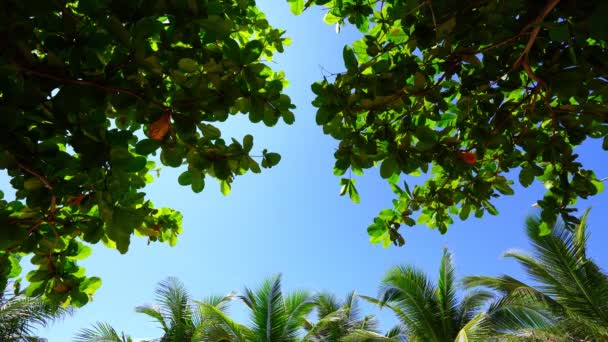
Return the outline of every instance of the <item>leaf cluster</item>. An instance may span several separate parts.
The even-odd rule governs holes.
[[[325,133],[339,141],[334,169],[338,176],[350,171],[357,174],[376,165],[395,193],[392,209],[383,210],[368,229],[372,242],[401,245],[405,242],[398,230],[401,225],[425,224],[444,233],[457,215],[461,219],[499,214],[493,203],[496,197],[514,194],[514,181],[527,188],[534,182],[542,182],[547,190],[544,198],[538,201],[545,224],[541,233],[546,235],[559,216],[571,227],[578,223],[572,207],[578,198],[587,198],[602,191],[603,186],[594,173],[579,162],[575,148],[589,138],[603,139],[603,148],[608,151],[608,84],[605,80],[608,30],[601,20],[608,14],[608,7],[604,1],[469,1],[465,3],[450,0],[426,1],[411,0],[401,1],[320,0],[294,6],[303,1],[290,1],[293,9],[304,9],[315,4],[326,7],[325,22],[336,26],[355,25],[363,37],[343,49],[345,72],[328,76],[311,86],[315,94],[316,120]],[[406,176],[425,174],[424,180],[410,190]]]
[[[160,0],[117,1],[97,0],[24,2],[8,0],[0,5],[0,66],[0,126],[0,169],[6,170],[16,194],[15,200],[6,202],[0,192],[0,283],[20,273],[14,261],[16,255],[33,254],[32,262],[38,268],[28,274],[28,294],[75,306],[84,305],[99,285],[99,278],[89,278],[76,262],[91,253],[88,244],[102,243],[123,253],[127,252],[132,234],[174,245],[182,229],[180,212],[166,208],[155,208],[142,191],[158,171],[155,160],[168,167],[186,167],[177,182],[199,193],[209,178],[218,179],[224,194],[228,193],[235,177],[275,166],[281,155],[264,150],[260,163],[252,157],[253,136],[225,141],[217,125],[232,115],[245,114],[251,122],[273,126],[281,119],[289,125],[294,121],[293,105],[282,89],[287,85],[283,73],[274,71],[264,63],[289,43],[284,31],[271,27],[253,0],[170,1]]]

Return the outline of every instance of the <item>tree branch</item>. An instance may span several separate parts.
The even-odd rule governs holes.
[[[545,18],[554,8],[561,0],[550,0],[544,8],[540,15],[533,21],[524,27],[523,32],[527,31],[530,27],[535,26],[531,33],[530,37],[523,52],[513,66],[513,70],[517,69],[525,60],[535,41],[541,28],[540,24]]]
[[[112,87],[100,84],[92,81],[73,79],[66,78],[38,71],[20,66],[18,66],[20,70],[26,73],[45,78],[54,80],[65,83],[81,85],[88,86],[103,90],[110,93],[124,93],[134,97],[142,101],[147,101],[145,98],[139,94],[132,90],[124,88]],[[161,108],[164,110],[168,110],[168,107],[159,102],[153,101],[148,101],[152,104]]]

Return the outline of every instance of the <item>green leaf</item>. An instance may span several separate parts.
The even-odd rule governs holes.
[[[551,234],[551,228],[550,224],[544,221],[542,221],[539,226],[539,236],[546,236],[550,234]]]
[[[594,186],[596,190],[596,194],[602,193],[604,190],[604,185],[602,181],[598,180],[593,180],[591,181]]]
[[[87,294],[92,294],[94,293],[101,287],[102,281],[100,278],[96,277],[92,277],[85,279],[79,286],[79,290]]]
[[[192,172],[191,183],[191,187],[193,192],[198,193],[202,192],[204,190],[205,184],[204,174],[200,172],[194,172],[193,174]]]
[[[464,221],[469,217],[471,210],[471,206],[467,204],[464,204],[460,209],[459,214],[459,218],[463,221]]]
[[[7,276],[7,278],[14,278],[19,276],[22,272],[22,268],[20,264],[20,260],[16,257],[12,255],[9,255],[10,267],[10,272]]]
[[[250,152],[253,146],[253,136],[248,134],[243,139],[243,148],[246,152]]]
[[[428,145],[432,145],[436,144],[438,139],[437,134],[437,132],[430,128],[426,126],[420,126],[416,128],[415,133],[416,138],[418,138],[423,144]]]
[[[351,72],[357,71],[358,67],[358,63],[354,52],[351,47],[350,47],[346,45],[343,49],[343,57],[345,65],[348,71]]]
[[[422,214],[418,217],[417,222],[419,224],[423,224],[427,223],[431,220],[431,216],[427,214]]]
[[[214,13],[209,15],[208,18],[201,20],[201,25],[205,30],[205,34],[215,39],[222,39],[228,36],[232,29],[233,24],[230,19],[224,18],[224,17]]]
[[[336,115],[336,111],[331,108],[325,107],[321,107],[317,110],[316,117],[316,121],[317,125],[325,125],[331,121]]]
[[[225,196],[229,195],[231,191],[231,185],[228,181],[222,180],[220,183],[220,185],[221,193]]]
[[[423,73],[419,72],[416,72],[414,75],[414,88],[417,90],[421,90],[425,88],[427,80],[426,81],[426,77]]]
[[[266,168],[270,168],[277,165],[280,161],[281,160],[281,156],[277,153],[265,153],[262,162],[262,166]]]
[[[393,158],[392,157],[388,157],[382,162],[380,170],[381,177],[385,179],[388,179],[399,172],[398,165],[397,161]]]
[[[200,125],[199,123],[199,128],[205,137],[209,139],[214,140],[219,139],[221,136],[221,131],[216,127],[212,125],[208,124],[201,123]]]
[[[552,41],[559,42],[569,41],[570,39],[570,35],[568,27],[568,23],[565,21],[558,23],[551,26],[549,30],[549,35]]]
[[[193,73],[199,70],[199,66],[197,62],[195,60],[188,58],[183,58],[178,61],[178,68],[182,71],[188,73]]]
[[[295,15],[297,15],[301,14],[304,10],[305,3],[304,0],[288,0],[291,12]]]
[[[242,63],[247,64],[257,61],[264,49],[264,46],[262,42],[258,40],[254,40],[247,43],[244,48],[242,54]]]
[[[534,168],[530,166],[523,166],[519,174],[519,180],[522,186],[527,187],[531,185],[534,180],[536,173],[536,172]]]
[[[78,243],[78,248],[75,254],[69,257],[72,259],[77,260],[83,260],[89,257],[92,253],[92,249],[88,246]]]
[[[385,234],[388,230],[384,222],[378,218],[377,218],[373,220],[375,221],[372,225],[368,226],[367,231],[370,236],[370,237],[375,238],[379,237]]]
[[[325,15],[323,19],[323,21],[327,24],[332,25],[336,24],[340,22],[342,18],[338,16],[336,16],[330,11],[328,11]]]
[[[608,136],[606,136],[605,138],[604,136],[602,147],[604,150],[608,151]]]
[[[392,221],[395,217],[396,216],[394,211],[391,209],[383,209],[378,216],[381,220],[388,221]]]
[[[191,172],[187,170],[180,174],[180,175],[178,178],[178,183],[183,186],[187,186],[191,184],[192,184],[192,176]]]
[[[348,188],[349,198],[350,198],[352,202],[359,204],[360,202],[360,198],[357,190],[354,184],[354,180],[351,180],[350,185]]]
[[[348,191],[351,184],[350,179],[346,178],[342,178],[340,181],[341,187],[339,195],[342,196],[344,196]]]
[[[499,214],[498,210],[496,209],[494,205],[493,205],[488,201],[484,201],[484,206],[485,206],[487,210],[490,214],[495,216]]]
[[[494,186],[499,192],[505,195],[513,195],[514,193],[514,191],[508,184],[504,183],[495,183]]]

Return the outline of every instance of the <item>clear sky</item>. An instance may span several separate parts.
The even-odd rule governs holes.
[[[458,275],[494,275],[501,273],[523,276],[515,263],[500,257],[509,248],[528,248],[522,228],[525,215],[535,212],[531,204],[541,197],[544,189],[539,185],[526,189],[516,186],[516,195],[497,200],[500,216],[456,222],[444,236],[423,226],[401,228],[406,240],[406,246],[385,248],[369,244],[366,228],[380,210],[391,205],[392,193],[375,168],[357,179],[362,203],[356,204],[339,195],[339,179],[332,174],[333,152],[338,143],[322,133],[322,129],[315,124],[315,109],[310,105],[313,95],[309,85],[323,77],[322,67],[330,72],[343,71],[342,47],[358,37],[359,33],[347,28],[339,34],[322,22],[323,12],[316,8],[298,17],[292,16],[284,0],[257,1],[274,26],[286,29],[293,42],[271,66],[285,71],[291,84],[287,91],[297,106],[295,125],[289,126],[282,123],[272,128],[250,124],[245,117],[230,117],[223,133],[240,138],[249,132],[255,136],[255,150],[267,149],[281,153],[283,158],[279,165],[258,175],[250,174],[236,179],[229,197],[221,196],[217,182],[209,181],[203,194],[195,194],[187,187],[178,186],[177,180],[180,170],[163,168],[160,178],[146,190],[149,198],[158,206],[170,206],[183,212],[185,230],[175,248],[160,244],[146,245],[145,239],[134,238],[128,254],[124,255],[101,246],[95,246],[93,255],[83,262],[88,274],[102,277],[103,284],[92,301],[70,318],[38,332],[52,342],[70,341],[77,331],[97,321],[104,321],[134,337],[159,337],[161,332],[148,317],[134,312],[136,306],[153,302],[155,285],[167,276],[175,276],[182,280],[195,298],[256,286],[266,277],[281,271],[285,290],[295,289],[326,290],[342,296],[354,289],[361,293],[375,295],[383,273],[391,266],[406,263],[419,266],[435,280],[442,247],[447,246],[454,254]],[[605,192],[589,201],[580,202],[579,207],[594,206],[590,218],[590,254],[605,269],[608,265],[608,253],[602,244],[608,239],[608,231],[603,229],[608,218],[608,196]],[[600,141],[591,141],[578,150],[584,163],[601,177],[608,176],[607,152],[602,153]],[[232,311],[234,317],[246,323],[247,317],[242,307],[236,304]],[[392,315],[380,312],[384,329],[393,323]],[[5,175],[1,175],[0,189],[7,190],[10,186]],[[377,313],[373,308],[365,306],[367,313]]]

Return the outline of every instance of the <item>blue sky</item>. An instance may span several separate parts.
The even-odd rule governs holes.
[[[322,22],[323,11],[314,9],[298,17],[292,16],[285,1],[267,0],[257,2],[274,26],[287,29],[293,43],[272,65],[276,69],[284,70],[291,84],[287,91],[297,106],[295,125],[289,126],[282,123],[272,128],[250,124],[244,116],[230,118],[223,130],[225,135],[239,137],[251,132],[255,138],[255,150],[267,149],[281,153],[283,158],[279,166],[257,175],[250,174],[236,179],[229,197],[222,196],[217,183],[209,181],[204,192],[198,195],[176,184],[180,169],[163,168],[159,179],[147,189],[148,196],[158,207],[170,206],[183,212],[185,230],[175,248],[160,244],[146,245],[145,239],[134,239],[127,255],[96,245],[93,255],[83,262],[89,275],[100,276],[104,280],[93,301],[70,318],[38,331],[50,341],[70,341],[77,331],[97,321],[104,321],[134,337],[159,337],[160,331],[146,316],[133,312],[136,306],[153,302],[155,285],[167,276],[175,276],[182,280],[195,298],[256,286],[266,277],[279,272],[283,273],[284,289],[328,290],[342,296],[354,289],[361,293],[374,295],[384,272],[391,266],[406,263],[416,265],[435,278],[443,246],[454,252],[458,275],[509,273],[521,277],[520,269],[512,262],[500,257],[509,248],[528,248],[522,229],[525,216],[535,211],[530,205],[541,197],[544,189],[539,184],[525,190],[516,186],[516,196],[501,198],[496,203],[501,215],[456,222],[445,236],[422,226],[401,228],[407,242],[405,247],[384,248],[369,244],[366,227],[380,210],[391,205],[392,193],[375,168],[357,179],[362,204],[355,204],[338,195],[339,179],[332,174],[333,152],[338,143],[322,133],[322,129],[315,124],[315,111],[310,104],[313,96],[309,85],[323,77],[322,67],[330,72],[339,72],[344,69],[341,57],[343,46],[360,35],[347,27],[339,34]],[[608,219],[608,195],[604,193],[587,201],[579,201],[579,207],[594,206],[590,218],[590,255],[606,268],[608,253],[600,244],[608,238],[608,232],[601,227]],[[599,141],[591,141],[578,150],[584,165],[595,170],[599,177],[608,176],[608,164]],[[248,321],[242,306],[234,305],[232,315],[243,322]],[[380,313],[384,329],[394,322],[389,313]],[[10,186],[4,174],[0,180],[0,189],[7,190]],[[369,313],[377,313],[372,307],[364,306]]]

